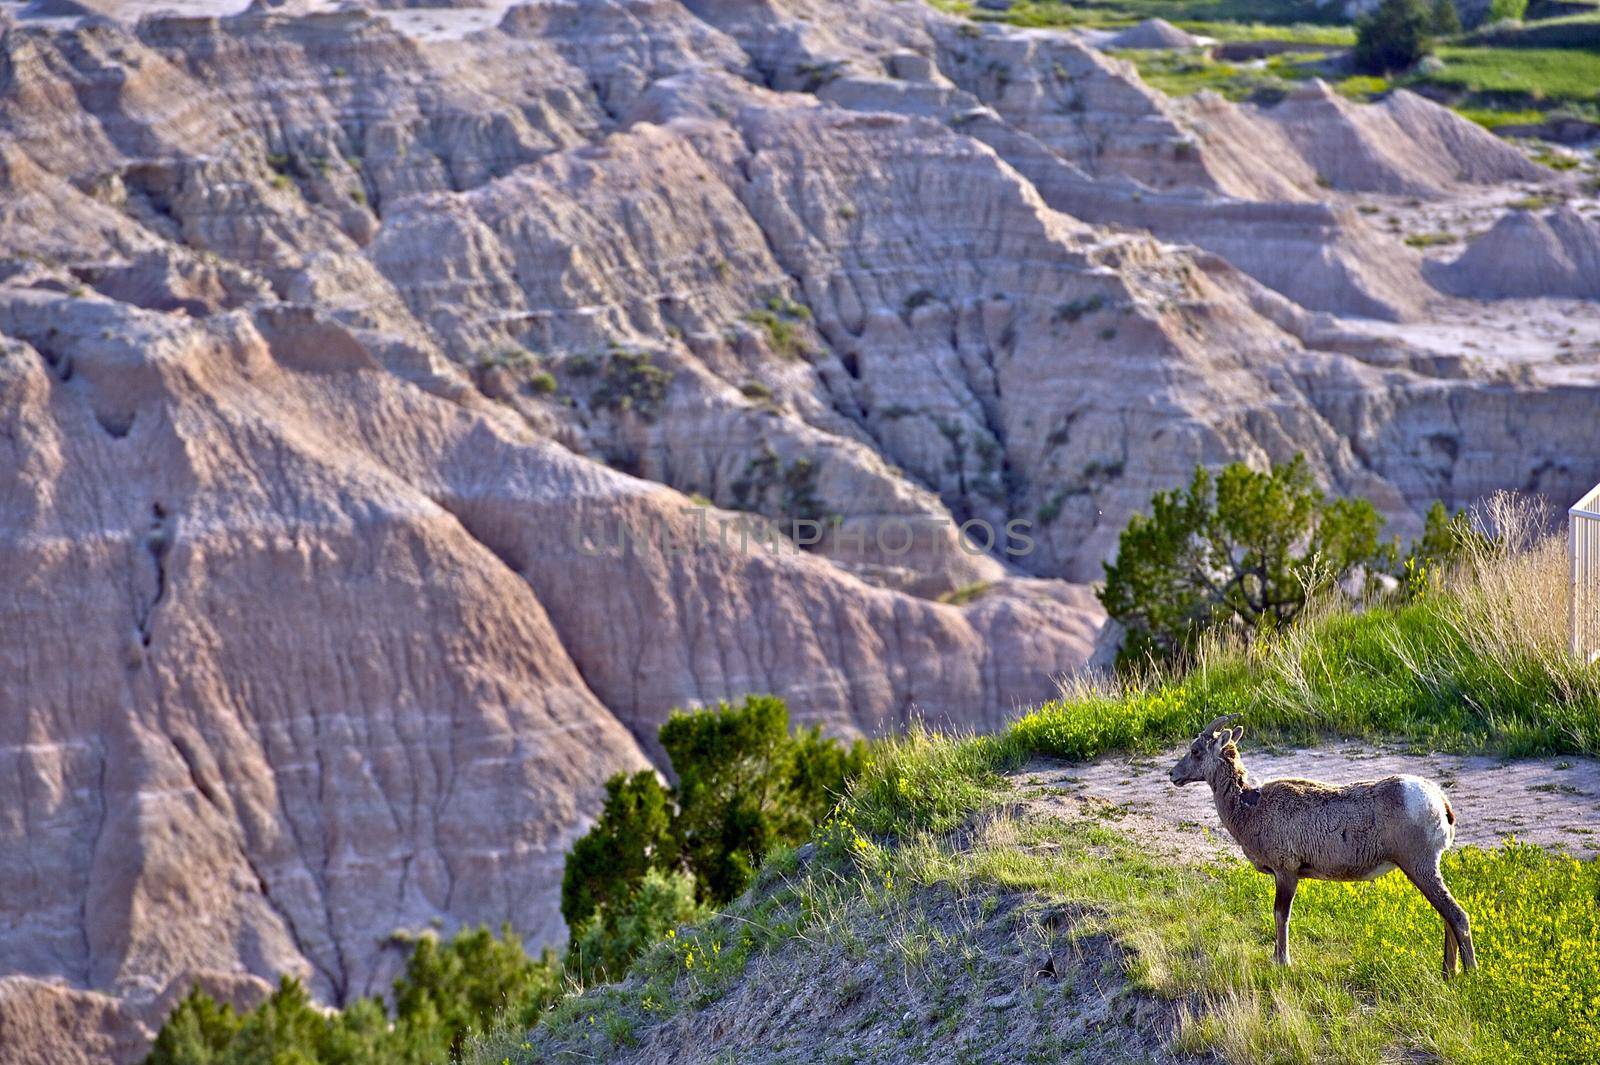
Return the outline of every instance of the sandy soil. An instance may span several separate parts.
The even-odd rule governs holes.
[[[1314,749],[1270,751],[1249,747],[1246,737],[1244,763],[1255,780],[1302,776],[1340,784],[1405,772],[1430,777],[1444,787],[1457,814],[1458,844],[1493,846],[1510,835],[1585,859],[1600,858],[1600,759],[1580,758],[1529,759],[1510,762],[1483,756],[1417,755],[1353,743]],[[1120,823],[1165,854],[1197,860],[1211,858],[1219,849],[1233,854],[1233,845],[1220,826],[1209,792],[1201,784],[1179,789],[1169,782],[1167,772],[1183,753],[1176,749],[1161,757],[1113,757],[1081,765],[1038,759],[1012,775],[1022,792],[1024,812],[1034,816],[1097,817]]]
[[[1542,299],[1460,300],[1442,297],[1431,303],[1423,320],[1401,323],[1349,318],[1344,324],[1354,331],[1392,338],[1436,354],[1464,356],[1483,365],[1520,366],[1529,369],[1537,380],[1551,384],[1593,384],[1600,381],[1600,304],[1590,300]],[[1432,200],[1359,193],[1332,193],[1331,198],[1356,206],[1372,225],[1397,237],[1433,237],[1442,241],[1417,249],[1424,258],[1445,263],[1459,257],[1470,242],[1488,231],[1502,216],[1536,196],[1558,200],[1584,215],[1600,220],[1600,198],[1593,183],[1600,179],[1600,143],[1574,148],[1528,143],[1523,146],[1530,156],[1543,161],[1542,151],[1566,157],[1577,164],[1547,185],[1521,184],[1459,189],[1447,197]]]

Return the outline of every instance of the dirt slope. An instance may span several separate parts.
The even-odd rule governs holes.
[[[927,888],[873,908],[854,900],[826,916],[821,925],[752,960],[746,970],[662,1024],[645,1015],[634,1019],[634,1038],[620,1046],[602,1026],[581,1024],[532,1030],[534,1060],[590,1059],[656,1065],[674,1062],[733,1060],[762,1065],[800,1065],[821,1060],[867,1060],[902,1065],[966,1060],[1007,1064],[1072,1059],[1114,1065],[1206,1060],[1174,1054],[1168,1047],[1178,1026],[1174,1004],[1129,991],[1123,950],[1105,933],[1083,930],[1083,908],[982,885]],[[613,991],[622,1002],[639,994],[636,975]]]
[[[1436,265],[1432,272],[1440,287],[1460,295],[1478,298],[1531,297],[1543,296],[1600,299],[1600,221],[1585,217],[1570,208],[1562,207],[1544,214],[1525,210],[1509,211],[1486,233],[1473,242],[1453,261]]]

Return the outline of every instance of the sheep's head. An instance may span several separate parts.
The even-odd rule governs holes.
[[[1243,734],[1242,727],[1227,727],[1239,715],[1226,715],[1216,719],[1201,731],[1180,760],[1170,772],[1170,779],[1176,785],[1209,780],[1213,769],[1223,756],[1223,750],[1231,744],[1235,744]]]

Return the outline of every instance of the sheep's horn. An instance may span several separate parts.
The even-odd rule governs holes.
[[[1228,725],[1237,720],[1241,715],[1236,713],[1220,716],[1202,729],[1200,735],[1209,735],[1219,732],[1223,727]]]

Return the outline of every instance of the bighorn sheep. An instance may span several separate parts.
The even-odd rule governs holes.
[[[1454,840],[1455,814],[1438,785],[1417,776],[1394,776],[1337,787],[1302,779],[1273,780],[1256,787],[1249,784],[1236,747],[1244,729],[1229,726],[1237,714],[1216,719],[1201,732],[1169,775],[1175,786],[1203,780],[1211,786],[1221,822],[1258,871],[1275,876],[1276,963],[1289,965],[1287,934],[1293,899],[1300,879],[1369,880],[1398,867],[1440,914],[1445,924],[1443,972],[1447,979],[1455,972],[1458,949],[1465,969],[1477,968],[1468,916],[1446,887],[1440,868],[1441,855]]]

